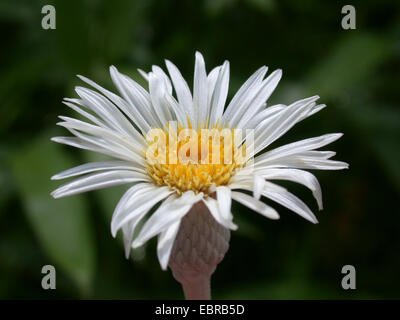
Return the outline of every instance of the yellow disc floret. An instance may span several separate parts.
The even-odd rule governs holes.
[[[243,153],[245,145],[241,143],[241,131],[239,136],[237,130],[233,130],[216,126],[211,129],[192,129],[190,125],[187,129],[180,126],[173,128],[170,124],[168,128],[158,129],[154,129],[149,132],[146,137],[147,142],[146,157],[148,174],[157,185],[163,186],[167,186],[180,194],[186,191],[191,190],[197,193],[202,192],[207,195],[211,186],[217,186],[226,185],[234,174],[237,169],[243,166],[245,157]]]

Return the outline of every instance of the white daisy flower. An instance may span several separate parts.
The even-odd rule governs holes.
[[[111,223],[111,230],[114,237],[122,228],[127,258],[131,249],[142,245],[151,238],[158,235],[157,253],[162,269],[170,266],[176,279],[182,283],[187,298],[209,298],[209,278],[228,249],[230,230],[236,230],[230,204],[234,200],[271,219],[278,219],[279,215],[274,209],[262,201],[263,197],[278,203],[313,223],[317,222],[316,217],[304,202],[284,188],[275,184],[274,180],[289,180],[302,184],[311,190],[320,210],[322,206],[321,188],[316,177],[305,169],[336,170],[348,168],[346,163],[329,159],[336,153],[316,150],[342,137],[341,133],[328,134],[295,142],[270,150],[269,146],[300,121],[323,109],[325,105],[317,104],[318,95],[288,104],[267,106],[266,102],[276,87],[282,75],[281,70],[276,70],[265,78],[268,68],[264,66],[259,69],[244,83],[225,108],[229,85],[229,61],[225,62],[207,73],[203,56],[197,52],[195,59],[193,94],[177,67],[167,59],[166,64],[169,76],[159,66],[153,66],[150,73],[139,71],[148,83],[148,90],[112,66],[110,70],[111,77],[120,95],[115,94],[83,76],[78,77],[93,88],[75,87],[79,98],[65,98],[64,103],[84,117],[88,122],[60,115],[62,122],[57,123],[72,133],[75,137],[54,137],[53,141],[83,149],[94,151],[115,158],[109,161],[87,163],[52,176],[54,180],[82,176],[54,190],[52,197],[58,198],[93,190],[127,183],[132,185],[121,198],[114,212]],[[155,129],[167,134],[173,131],[178,134],[189,128],[197,134],[196,143],[205,140],[202,129],[216,129],[217,133],[225,129],[232,129],[232,136],[237,129],[252,129],[254,139],[246,150],[244,162],[234,158],[229,164],[223,161],[219,163],[185,162],[179,157],[174,164],[171,160],[171,151],[178,153],[183,150],[182,140],[175,145],[169,135],[163,150],[170,156],[165,163],[151,161],[146,152],[154,147],[155,140],[149,139],[149,132]],[[215,149],[206,148],[206,158],[212,157]],[[247,145],[241,143],[232,148],[237,151]],[[176,121],[177,126],[174,130],[168,125]],[[230,148],[224,146],[218,149],[222,153]],[[138,224],[143,221],[143,226],[139,231]],[[154,208],[154,212],[148,217],[147,213]],[[220,153],[216,158],[223,159]]]

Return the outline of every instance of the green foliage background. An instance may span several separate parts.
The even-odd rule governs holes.
[[[0,298],[45,299],[86,298],[119,299],[182,298],[182,291],[170,273],[161,271],[156,257],[154,239],[144,248],[135,251],[130,261],[125,259],[121,239],[112,239],[109,224],[112,211],[125,188],[114,188],[56,200],[48,194],[59,185],[48,178],[59,171],[95,159],[94,155],[50,142],[49,137],[65,133],[55,125],[58,115],[72,115],[71,111],[61,103],[62,97],[74,97],[74,86],[84,84],[74,75],[83,74],[114,91],[108,72],[111,64],[141,82],[136,67],[149,71],[152,64],[162,65],[165,57],[178,64],[187,80],[193,76],[194,52],[199,49],[204,55],[209,69],[227,58],[231,63],[230,98],[245,79],[261,65],[283,69],[284,77],[271,99],[273,103],[288,103],[317,93],[328,107],[318,114],[298,125],[277,143],[283,143],[331,132],[343,132],[345,136],[329,148],[338,152],[336,158],[350,163],[350,170],[338,172],[316,172],[323,189],[325,210],[318,213],[319,225],[313,225],[281,207],[281,221],[270,221],[238,205],[232,207],[240,230],[233,233],[229,252],[213,277],[213,296],[219,299],[314,299],[400,298],[400,214],[399,210],[400,172],[399,126],[400,122],[400,1],[352,1],[357,13],[357,30],[341,29],[341,9],[347,2],[338,1],[216,0],[192,1],[131,0],[111,1],[91,0],[75,1],[1,0],[0,5],[0,71]],[[341,267],[347,264],[355,265],[357,272],[357,291],[341,290]],[[57,290],[41,290],[41,267],[47,264],[55,265],[57,272]],[[52,3],[57,9],[57,30],[41,29],[41,7]],[[317,211],[317,207],[308,191],[293,184],[286,185]]]

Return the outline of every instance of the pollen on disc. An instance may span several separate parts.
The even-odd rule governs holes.
[[[146,166],[148,174],[157,185],[163,186],[167,186],[174,190],[179,194],[191,190],[197,193],[202,192],[207,195],[210,187],[214,186],[227,185],[237,169],[243,166],[245,157],[244,153],[245,145],[237,147],[234,130],[220,127],[216,127],[211,129],[201,129],[195,130],[190,127],[186,128],[179,126],[176,130],[169,128],[157,129],[152,137],[147,137],[148,143],[146,153]]]

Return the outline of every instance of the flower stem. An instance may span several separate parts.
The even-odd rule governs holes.
[[[210,300],[211,298],[210,281],[210,277],[208,276],[202,276],[204,277],[199,277],[190,281],[188,281],[181,283],[182,285],[186,301],[187,300]]]
[[[181,221],[180,228],[177,235],[170,255],[169,266],[175,279],[182,285],[186,300],[207,300],[211,299],[210,285],[211,277],[217,266],[222,260],[229,247],[230,231],[216,221],[202,202],[195,204]]]

